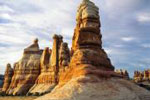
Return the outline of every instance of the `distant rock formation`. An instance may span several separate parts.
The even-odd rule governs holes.
[[[129,79],[129,74],[127,70],[118,69],[114,71],[116,72],[116,73],[121,75],[123,77],[121,78],[128,79]]]
[[[134,73],[134,80],[136,83],[146,81],[150,81],[150,70],[149,69],[142,72],[138,71],[136,71]]]
[[[136,71],[134,73],[134,81],[137,82],[141,82],[143,80],[143,76],[144,76],[142,72]]]
[[[140,71],[135,71],[134,74],[134,78],[133,79],[135,83],[141,87],[146,88],[148,90],[150,90],[150,70],[149,69],[147,70],[142,71],[144,72]]]
[[[4,82],[2,90],[2,92],[6,92],[10,85],[12,79],[13,73],[13,68],[10,67],[12,66],[8,63],[6,67],[6,69],[4,77]]]

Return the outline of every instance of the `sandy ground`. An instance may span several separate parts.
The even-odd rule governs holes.
[[[0,97],[0,100],[33,100],[38,97]]]

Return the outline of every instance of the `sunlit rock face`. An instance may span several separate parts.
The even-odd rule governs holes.
[[[11,84],[10,84],[9,88],[6,93],[10,95],[25,95],[32,86],[34,85],[35,81],[37,78],[39,74],[40,68],[40,59],[42,51],[42,50],[39,49],[38,40],[36,39],[32,42],[34,43],[25,49],[24,50],[23,56],[18,62],[14,64],[14,74],[12,78]]]
[[[52,86],[53,88],[54,84],[54,73],[52,69],[50,69],[49,62],[50,64],[50,59],[49,61],[51,54],[52,50],[47,47],[48,48],[45,48],[42,54],[40,61],[40,73],[38,77],[35,82],[34,86],[32,86],[28,93],[28,95],[33,95],[37,93],[40,94],[42,94],[50,90]]]
[[[107,55],[103,49],[102,48],[102,44],[101,37],[102,37],[100,29],[101,25],[100,24],[99,14],[99,10],[97,6],[92,2],[88,0],[83,0],[83,1],[80,5],[77,12],[77,19],[76,17],[77,24],[75,29],[74,34],[72,41],[72,53],[71,66],[75,66],[81,64],[88,64],[96,66],[99,68],[101,68],[103,70],[114,70],[114,68],[111,63]]]
[[[13,73],[13,68],[10,67],[12,66],[8,63],[6,67],[6,69],[4,77],[4,83],[2,89],[3,92],[6,92],[8,89],[12,79]]]

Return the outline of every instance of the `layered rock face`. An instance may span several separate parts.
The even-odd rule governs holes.
[[[6,93],[10,95],[25,95],[32,86],[34,85],[35,81],[39,74],[40,68],[40,59],[42,51],[39,49],[38,40],[36,40],[38,39],[34,40],[33,44],[28,47],[25,49],[24,50],[23,56],[18,62],[14,64],[14,75],[13,75],[11,83]]]
[[[118,69],[114,71],[116,72],[116,73],[121,75],[123,77],[121,78],[128,79],[129,79],[129,75],[127,71],[127,70]]]
[[[111,63],[105,52],[102,48],[102,44],[101,37],[102,37],[100,29],[101,26],[99,18],[99,10],[97,6],[92,2],[87,0],[83,0],[83,1],[80,5],[77,12],[77,18],[76,16],[77,23],[74,34],[72,44],[72,54],[73,56],[71,60],[71,66],[75,66],[81,64],[89,64],[95,66],[96,66],[100,69],[105,70],[109,70],[113,71],[114,69],[114,68]]]
[[[5,73],[4,78],[4,83],[2,89],[3,92],[6,92],[9,87],[10,84],[12,79],[13,73],[13,67],[12,69],[10,64],[7,64]]]
[[[41,57],[40,62],[40,66],[41,64],[40,69],[40,74],[36,80],[34,86],[30,89],[28,93],[29,95],[32,94],[33,94],[33,95],[37,93],[40,94],[44,93],[48,91],[49,91],[49,90],[54,84],[53,85],[54,81],[54,74],[53,70],[49,68],[49,63],[50,59],[49,61],[51,54],[51,48],[50,50],[47,46],[47,48],[45,48]]]
[[[60,47],[59,54],[59,73],[61,71],[65,71],[65,68],[69,66],[70,60],[70,51],[68,47],[68,44],[66,42],[62,42]]]

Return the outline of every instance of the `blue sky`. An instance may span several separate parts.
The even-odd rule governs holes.
[[[64,41],[68,42],[71,47],[72,36],[76,23],[75,19],[77,8],[79,4],[82,0],[0,0],[0,73],[4,73],[5,66],[8,62],[12,64],[20,59],[22,55],[24,48],[31,44],[32,40],[37,37],[39,40],[40,47],[43,49],[45,47],[52,47],[52,38],[53,34],[60,34],[64,36]],[[101,27],[103,38],[103,47],[111,59],[112,63],[116,69],[127,69],[132,77],[134,70],[142,70],[150,68],[150,0],[91,0],[100,8],[100,12],[102,27]]]

